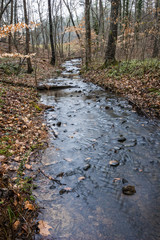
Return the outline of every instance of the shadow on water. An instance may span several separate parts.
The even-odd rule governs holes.
[[[63,185],[54,183],[40,173],[36,179],[36,183],[39,187],[34,193],[39,200],[39,203],[42,208],[39,219],[47,222],[52,228],[48,237],[42,237],[38,234],[35,239],[80,240],[160,240],[160,141],[159,122],[156,127],[154,123],[138,115],[132,109],[128,102],[101,88],[90,83],[84,82],[82,78],[78,75],[80,60],[67,61],[62,65],[65,69],[61,76],[56,79],[48,79],[49,83],[58,85],[71,84],[76,87],[54,91],[46,91],[41,94],[41,102],[47,105],[55,106],[55,111],[48,109],[45,114],[46,121],[49,129],[50,139],[49,146],[42,155],[41,169],[48,175],[60,180]],[[134,185],[136,189],[136,193],[131,196],[127,196],[122,193],[122,187],[127,184]],[[119,165],[113,168],[109,163],[112,159],[119,161]],[[65,77],[69,74],[73,74],[73,78]]]

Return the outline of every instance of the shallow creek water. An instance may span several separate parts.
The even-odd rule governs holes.
[[[43,154],[40,168],[49,176],[55,177],[62,172],[61,177],[56,177],[65,185],[60,185],[51,181],[42,174],[39,174],[35,182],[39,187],[34,193],[39,200],[39,204],[42,208],[39,216],[39,220],[44,220],[53,228],[49,230],[51,235],[45,238],[37,234],[36,239],[79,240],[160,240],[160,125],[158,121],[156,124],[137,114],[124,98],[119,97],[91,83],[87,83],[78,75],[80,63],[79,59],[67,61],[63,64],[64,70],[61,76],[55,79],[47,79],[48,84],[61,86],[67,85],[74,86],[70,88],[41,92],[41,102],[47,105],[56,107],[53,109],[48,109],[45,113],[46,122],[49,129],[49,145]],[[131,196],[124,195],[121,188],[127,184],[132,185],[136,187],[136,193]],[[119,160],[119,165],[115,167],[109,165],[110,160]]]

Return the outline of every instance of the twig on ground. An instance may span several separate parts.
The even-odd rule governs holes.
[[[63,184],[58,180],[52,177],[45,174],[44,171],[42,171],[39,167],[38,171],[40,172],[46,177],[52,181],[55,182],[60,185],[66,185],[64,184]]]

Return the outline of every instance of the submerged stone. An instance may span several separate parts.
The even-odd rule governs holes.
[[[123,142],[127,140],[126,139],[125,137],[122,137],[118,139],[119,142]]]
[[[90,166],[92,165],[88,164],[82,168],[84,169],[82,170],[86,171],[92,167]]]
[[[127,185],[129,186],[124,186],[122,189],[123,194],[128,195],[132,195],[136,193],[135,186]]]
[[[109,162],[110,166],[118,166],[119,165],[119,161],[115,160],[112,160]]]

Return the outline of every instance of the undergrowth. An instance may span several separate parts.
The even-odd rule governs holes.
[[[119,62],[117,65],[111,66],[106,69],[108,77],[123,77],[123,75],[129,75],[130,77],[134,77],[139,76],[137,77],[142,77],[146,74],[153,75],[151,74],[155,74],[156,71],[157,73],[157,77],[160,76],[160,61],[157,59],[147,59],[143,61],[138,60],[134,60],[128,61]]]

